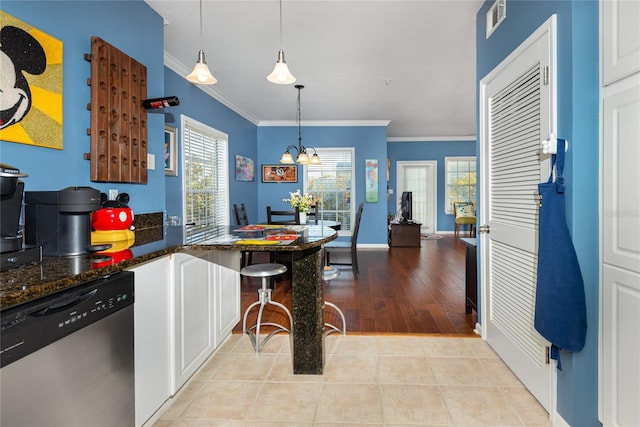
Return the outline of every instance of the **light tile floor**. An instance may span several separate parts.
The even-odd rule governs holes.
[[[232,335],[182,390],[153,426],[157,427],[214,426],[444,426],[550,426],[549,415],[497,356],[489,346],[479,338],[466,338],[408,335],[333,335],[326,337],[327,356],[324,375],[293,375],[289,335],[276,335],[257,356],[245,335]]]

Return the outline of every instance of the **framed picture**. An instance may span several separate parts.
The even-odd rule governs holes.
[[[254,162],[251,158],[240,155],[235,155],[236,169],[236,181],[254,181]]]
[[[0,27],[2,27],[2,64],[0,72],[2,76],[2,114],[0,130],[0,140],[54,149],[63,150],[63,43],[40,29],[0,10]]]
[[[366,159],[366,167],[365,186],[366,184],[365,201],[368,202],[378,202],[378,159]]]
[[[164,136],[164,163],[165,175],[172,176],[177,176],[177,129],[171,126],[165,125]]]
[[[297,165],[262,165],[262,182],[297,182]]]

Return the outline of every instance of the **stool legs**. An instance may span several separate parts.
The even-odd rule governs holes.
[[[243,320],[243,333],[248,334],[253,347],[257,354],[270,338],[279,332],[290,332],[293,328],[293,323],[291,314],[287,307],[280,303],[271,299],[272,290],[268,286],[269,277],[262,277],[262,287],[258,290],[259,300],[251,304],[244,313]],[[271,304],[281,308],[287,315],[289,319],[291,327],[287,328],[277,323],[269,322],[262,322],[262,317],[264,309],[267,304]],[[258,315],[255,326],[247,328],[247,318],[251,310],[259,305]],[[272,326],[276,328],[260,341],[260,332],[261,326]]]
[[[342,334],[342,335],[346,335],[346,322],[345,317],[341,309],[333,303],[324,300],[323,304],[323,308],[329,307],[333,309],[338,315],[342,323],[342,327],[341,328],[329,322],[324,322],[325,331],[325,335],[328,335],[334,332],[338,332]],[[323,281],[325,284],[331,280],[339,276],[340,272],[334,267],[326,266],[323,269]]]
[[[338,332],[342,334],[342,335],[346,335],[346,322],[345,317],[342,311],[334,304],[325,300],[324,305],[326,307],[330,307],[335,310],[341,319],[342,324],[342,328],[339,327],[329,322],[324,322],[325,330],[325,335],[328,335],[333,332]]]

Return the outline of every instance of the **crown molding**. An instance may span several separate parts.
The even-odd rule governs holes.
[[[476,141],[477,139],[476,135],[467,135],[465,136],[447,136],[435,137],[431,136],[427,137],[391,137],[387,138],[387,142],[439,142],[462,141]]]
[[[195,86],[209,95],[224,105],[252,123],[258,126],[258,120],[253,117],[247,112],[241,108],[224,95],[215,89],[213,85],[193,85]],[[167,52],[165,50],[164,55],[164,65],[181,76],[186,76],[192,71],[184,66],[184,65]]]
[[[353,126],[388,126],[391,120],[313,120],[304,120],[299,123],[303,126],[320,126],[324,127]],[[298,126],[296,121],[289,120],[287,121],[259,121],[257,126]]]

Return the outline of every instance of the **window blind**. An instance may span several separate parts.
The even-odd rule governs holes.
[[[185,217],[185,243],[194,243],[203,241],[212,235],[215,227],[229,224],[228,163],[228,149],[227,136],[201,123],[188,119],[183,119],[184,193]]]
[[[340,230],[351,231],[355,213],[354,207],[355,203],[354,184],[354,148],[321,148],[316,150],[321,159],[321,165],[306,165],[304,176],[304,192],[313,195],[314,199],[319,200],[320,204],[318,211],[321,218],[327,220],[339,221],[342,225]]]

